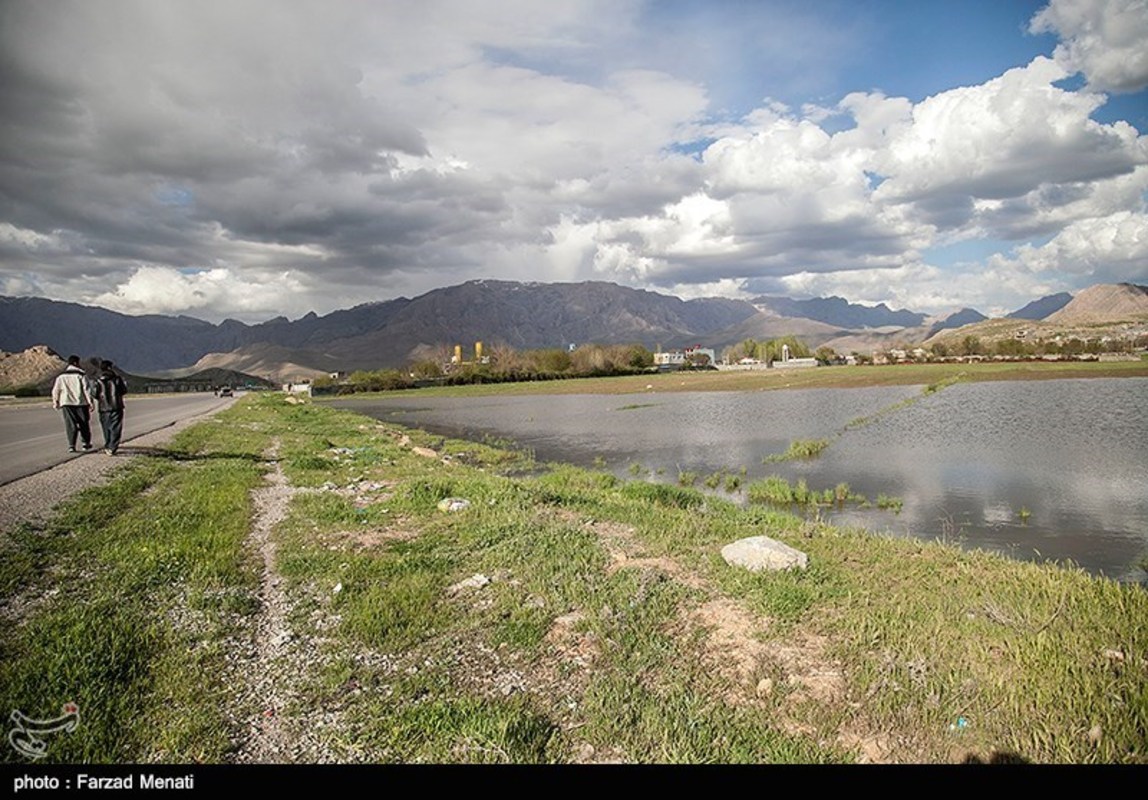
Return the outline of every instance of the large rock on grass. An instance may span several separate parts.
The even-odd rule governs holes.
[[[806,569],[809,557],[803,552],[765,536],[755,536],[742,539],[727,545],[721,549],[721,554],[725,561],[733,566],[740,566],[755,572],[765,570]]]

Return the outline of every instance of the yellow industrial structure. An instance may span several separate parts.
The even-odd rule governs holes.
[[[486,363],[482,353],[483,345],[481,341],[476,341],[474,347],[474,357],[473,361],[463,361],[462,346],[457,343],[454,347],[454,353],[451,363],[455,365]]]

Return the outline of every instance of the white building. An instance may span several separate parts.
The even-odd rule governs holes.
[[[697,363],[697,359],[704,356],[709,359],[703,363],[710,365],[715,365],[717,361],[714,349],[695,346],[681,351],[658,352],[654,354],[654,365],[659,366],[672,366],[683,367],[693,363]]]

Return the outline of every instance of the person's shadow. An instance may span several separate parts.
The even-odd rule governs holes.
[[[965,764],[1027,764],[1032,762],[1017,753],[1006,751],[993,751],[990,755],[987,761],[974,753],[968,754],[962,763]]]
[[[241,459],[256,462],[272,462],[277,459],[270,459],[260,455],[245,453],[213,452],[207,453],[191,453],[155,447],[122,445],[118,449],[117,453],[125,456],[140,455],[177,461],[196,461],[220,459]]]

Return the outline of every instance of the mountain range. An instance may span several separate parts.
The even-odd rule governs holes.
[[[690,300],[603,282],[542,283],[477,280],[430,291],[420,296],[368,303],[322,316],[312,313],[291,322],[282,316],[252,326],[232,319],[216,324],[185,316],[130,316],[99,308],[38,298],[0,297],[0,350],[16,351],[43,344],[58,352],[110,358],[124,368],[140,374],[175,376],[209,368],[233,369],[284,381],[331,372],[402,366],[417,358],[437,357],[459,343],[469,350],[475,341],[524,349],[567,346],[590,342],[605,344],[639,342],[652,349],[702,345],[718,349],[748,338],[761,339],[793,334],[815,347],[824,344],[846,352],[922,342],[951,330],[981,324],[988,319],[974,308],[934,317],[907,310],[851,303],[839,297],[800,300],[764,296],[746,300],[706,298]],[[1062,293],[1035,301],[1009,315],[1019,321],[1093,324],[1115,319],[1148,320],[1148,289],[1131,284],[1093,286],[1074,297]]]

